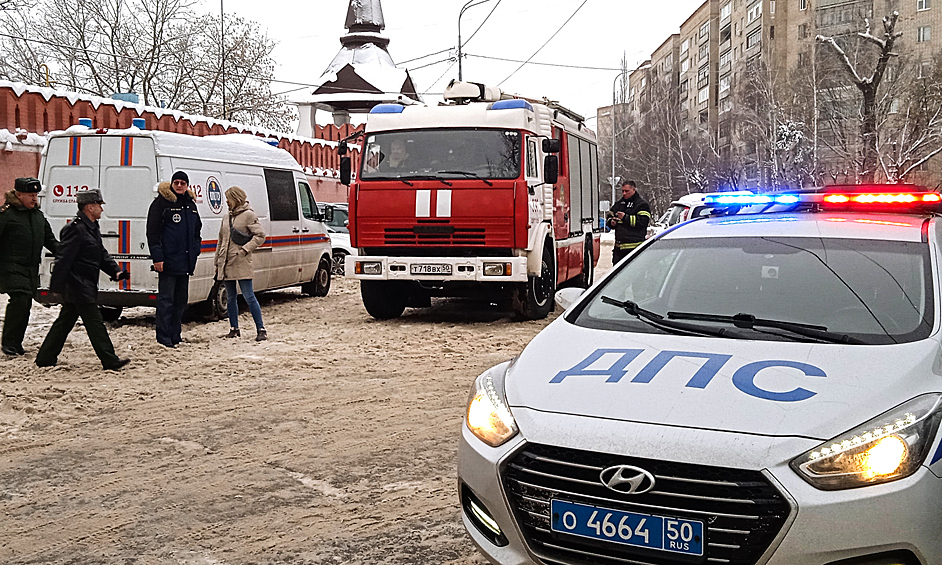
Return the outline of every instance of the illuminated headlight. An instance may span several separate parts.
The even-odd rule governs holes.
[[[383,271],[382,262],[378,261],[355,261],[355,274],[380,275]]]
[[[504,378],[510,362],[492,368],[485,372],[476,379],[472,387],[466,413],[466,423],[470,431],[482,441],[493,447],[499,446],[515,435],[518,429],[504,398]]]
[[[883,483],[903,478],[913,474],[924,461],[935,437],[942,411],[942,395],[934,393],[917,397],[882,415],[805,453],[791,462],[791,467],[813,486],[823,490],[838,490]]]
[[[502,276],[506,275],[508,276],[512,274],[512,267],[511,263],[484,263],[483,270],[485,276]]]

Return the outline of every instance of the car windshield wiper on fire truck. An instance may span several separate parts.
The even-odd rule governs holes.
[[[482,177],[475,173],[467,171],[455,170],[445,170],[443,171],[438,171],[437,174],[458,174],[462,175],[479,180],[482,180],[485,184],[489,186],[493,186],[492,182]]]
[[[756,318],[754,315],[741,313],[733,316],[723,315],[691,313],[687,312],[672,312],[667,312],[667,317],[672,320],[687,320],[726,323],[731,324],[738,328],[749,329],[756,331],[761,331],[757,328],[768,328],[782,330],[803,337],[825,342],[848,344],[866,344],[867,342],[845,334],[827,331],[828,327],[787,321]]]
[[[453,183],[449,182],[443,178],[437,175],[410,175],[394,177],[405,182],[405,178],[416,180],[435,180],[439,181],[448,186],[453,186]]]

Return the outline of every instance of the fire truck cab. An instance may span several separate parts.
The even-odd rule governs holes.
[[[347,263],[346,274],[361,281],[361,294],[367,311],[376,319],[398,318],[406,307],[429,306],[431,296],[480,295],[511,298],[516,314],[525,319],[545,318],[554,307],[554,293],[561,284],[590,286],[600,250],[597,136],[585,126],[581,117],[555,103],[508,96],[482,84],[452,82],[445,91],[445,103],[436,107],[378,104],[368,115],[356,181],[351,183],[348,158],[341,159],[342,181],[349,186],[349,227],[352,244],[361,254]]]

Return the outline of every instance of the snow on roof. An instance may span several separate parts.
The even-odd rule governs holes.
[[[217,125],[226,128],[232,127],[246,133],[315,145],[336,146],[337,142],[328,140],[299,136],[264,128],[259,128],[225,120],[219,120],[205,116],[193,115],[173,110],[95,96],[84,95],[69,91],[0,80],[0,88],[11,88],[19,98],[26,92],[41,94],[47,101],[54,97],[66,98],[73,106],[80,101],[89,102],[96,109],[102,105],[112,106],[119,112],[127,108],[136,111],[139,116],[146,112],[154,114],[158,119],[166,115],[173,117],[177,121],[188,120],[194,125],[200,122],[204,122],[211,127]]]

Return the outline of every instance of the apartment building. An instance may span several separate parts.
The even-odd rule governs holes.
[[[676,96],[657,98],[675,103],[681,130],[708,135],[719,157],[737,151],[741,164],[745,160],[741,176],[747,186],[760,186],[770,174],[760,165],[762,150],[744,136],[740,93],[767,90],[777,96],[795,96],[795,81],[811,80],[815,72],[846,84],[847,100],[856,100],[853,87],[842,74],[846,72],[828,47],[816,41],[818,35],[837,37],[855,35],[866,30],[868,20],[872,33],[879,37],[883,34],[882,18],[894,11],[900,13],[896,30],[902,34],[897,43],[900,63],[920,65],[919,74],[928,74],[936,58],[942,56],[942,0],[706,0],[680,24],[679,33],[671,35],[652,53],[650,61],[630,75],[631,88],[624,107],[599,108],[599,132],[612,126],[603,122],[606,117],[628,115],[637,123],[654,107],[643,102],[654,86],[660,87],[669,83],[676,84]],[[604,133],[600,140],[605,154],[611,155]],[[897,71],[891,70],[887,79],[893,80]],[[752,164],[749,157],[753,152],[757,157]]]

